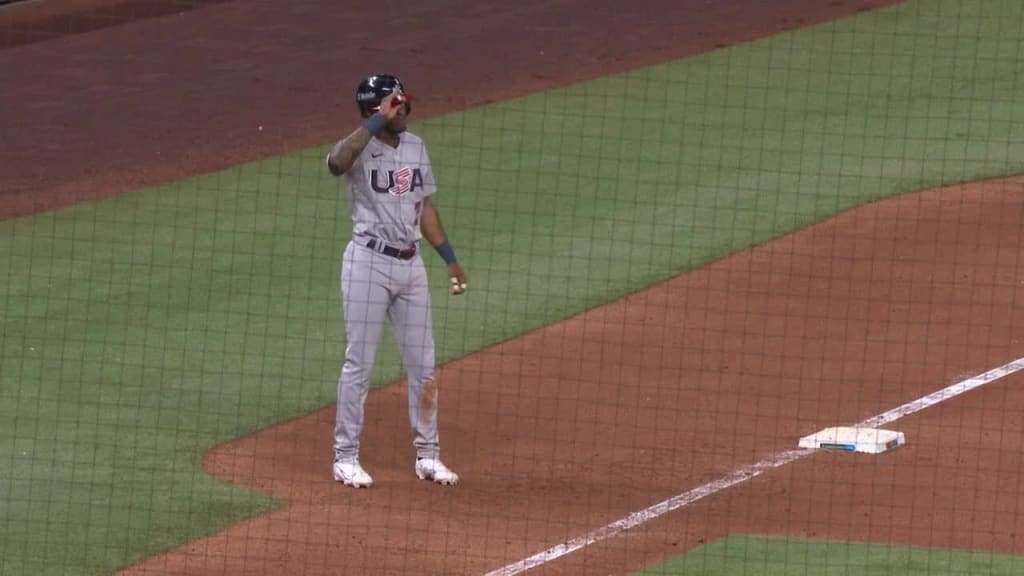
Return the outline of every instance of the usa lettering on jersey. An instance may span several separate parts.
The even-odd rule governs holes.
[[[397,170],[387,170],[387,182],[380,182],[383,178],[381,171],[374,169],[371,172],[370,184],[373,190],[378,193],[389,193],[396,196],[400,196],[424,187],[422,174],[420,168],[414,168],[404,167]]]

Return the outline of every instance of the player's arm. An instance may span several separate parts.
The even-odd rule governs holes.
[[[446,262],[451,283],[451,293],[460,295],[466,288],[466,276],[456,258],[453,250],[449,244],[440,216],[430,197],[424,198],[421,213],[420,228],[424,238],[430,243]]]
[[[327,166],[332,175],[339,176],[350,170],[356,160],[370,142],[371,138],[383,129],[387,124],[398,112],[398,107],[391,104],[397,94],[392,93],[385,97],[381,103],[380,110],[366,119],[361,126],[356,129],[346,137],[334,144],[326,159]]]

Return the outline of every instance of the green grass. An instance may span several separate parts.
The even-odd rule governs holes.
[[[638,576],[982,576],[1012,576],[1024,573],[1024,557],[987,552],[899,546],[886,544],[812,540],[787,537],[770,537],[734,535],[699,547],[635,574]]]
[[[1014,80],[1024,72],[1020,40],[1024,7],[1015,0],[921,1],[688,59],[417,123],[414,127],[429,143],[441,187],[437,202],[471,281],[468,296],[450,300],[438,257],[429,258],[440,361],[450,360],[869,201],[935,185],[1024,172],[1024,104]],[[331,403],[344,345],[337,280],[340,254],[350,228],[343,189],[323,168],[324,147],[0,225],[0,574],[98,574],[281,504],[205,477],[198,464],[201,453],[211,445]],[[377,386],[401,377],[396,349],[387,331],[373,378]],[[326,475],[331,440],[324,438]]]

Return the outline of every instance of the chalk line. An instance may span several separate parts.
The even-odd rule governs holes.
[[[750,465],[745,466],[717,479],[633,513],[593,531],[488,573],[484,576],[513,576],[558,559],[596,543],[613,537],[721,491],[755,478],[766,472],[815,453],[818,449],[795,449],[777,453]],[[1024,357],[1007,364],[961,381],[942,389],[857,423],[855,427],[879,427],[970,391],[1024,369]]]

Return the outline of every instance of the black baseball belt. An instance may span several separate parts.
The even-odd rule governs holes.
[[[408,260],[413,258],[417,253],[417,249],[415,245],[408,248],[402,249],[387,245],[375,238],[371,238],[366,244],[367,247],[385,255],[402,260]]]

